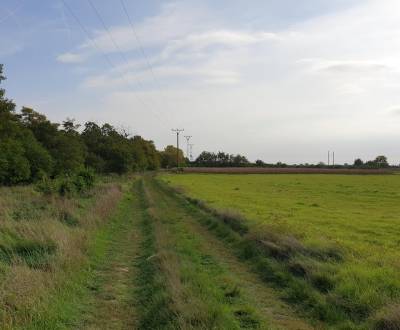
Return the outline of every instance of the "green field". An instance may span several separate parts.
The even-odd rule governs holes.
[[[270,280],[285,288],[285,297],[312,317],[331,324],[340,324],[344,327],[369,327],[372,321],[380,318],[382,327],[399,318],[400,290],[400,176],[394,175],[367,176],[345,175],[253,175],[188,174],[184,175],[163,175],[162,180],[168,182],[186,195],[205,202],[208,208],[236,210],[242,214],[249,229],[248,237],[263,242],[275,263],[273,269],[278,275]]]

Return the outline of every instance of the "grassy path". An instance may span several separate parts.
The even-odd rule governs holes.
[[[102,262],[95,266],[94,275],[88,287],[90,291],[89,307],[81,323],[80,329],[131,329],[135,327],[137,317],[134,306],[134,284],[133,280],[137,274],[137,270],[134,261],[138,258],[140,237],[140,232],[138,229],[137,221],[140,217],[140,210],[138,197],[135,194],[129,193],[122,204],[116,221],[111,224],[107,233],[98,239],[98,253],[101,254]]]
[[[245,264],[241,263],[225,245],[200,224],[201,213],[195,211],[182,200],[162,189],[153,178],[146,176],[135,181],[133,188],[126,192],[116,212],[105,226],[99,230],[88,251],[91,267],[81,273],[73,283],[75,290],[66,297],[60,296],[54,316],[58,310],[69,310],[62,322],[50,327],[38,324],[32,325],[31,329],[146,329],[150,330],[165,329],[290,329],[299,330],[312,329],[305,322],[295,316],[292,310],[279,299],[275,291],[264,284]]]
[[[187,205],[178,200],[164,191],[151,179],[146,180],[145,194],[150,201],[150,208],[152,216],[156,224],[156,230],[161,253],[157,257],[166,262],[164,272],[167,276],[167,281],[173,306],[178,316],[178,322],[181,328],[227,329],[310,329],[309,325],[295,316],[293,312],[287,305],[280,301],[275,291],[268,287],[244,265],[218,240],[199,224],[198,220],[193,212],[187,209]]]

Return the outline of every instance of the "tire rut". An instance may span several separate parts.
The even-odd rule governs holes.
[[[161,219],[168,224],[172,216],[174,221],[178,221],[183,225],[187,235],[191,235],[196,236],[199,242],[199,248],[204,256],[208,256],[236,280],[238,287],[245,300],[251,303],[266,322],[269,329],[288,329],[299,330],[314,329],[307,322],[296,315],[293,309],[280,299],[278,292],[274,289],[268,286],[242,262],[220,241],[210,232],[203,226],[193,213],[186,210],[183,202],[159,188],[158,184],[154,182],[154,179],[146,179],[147,183],[151,190],[154,198],[157,202],[156,206]],[[209,267],[206,262],[205,267]]]

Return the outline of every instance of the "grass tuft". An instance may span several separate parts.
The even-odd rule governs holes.
[[[376,317],[374,321],[374,325],[373,326],[375,330],[400,330],[400,305],[396,305],[388,308],[384,311],[379,313]]]
[[[19,260],[23,261],[25,264],[31,268],[40,269],[45,269],[50,266],[50,262],[51,256],[56,253],[57,247],[55,243],[50,241],[46,242],[33,241],[29,240],[20,240],[8,246],[0,245],[0,260],[10,265]]]
[[[60,212],[59,218],[60,222],[70,227],[76,227],[80,225],[78,218],[71,213],[70,211],[64,210]]]

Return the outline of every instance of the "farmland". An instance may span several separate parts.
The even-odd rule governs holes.
[[[266,280],[281,288],[282,297],[295,305],[304,315],[336,327],[372,327],[371,322],[391,323],[399,315],[400,291],[399,265],[400,203],[400,175],[372,175],[368,176],[346,175],[293,175],[287,174],[271,175],[186,174],[182,175],[165,175],[161,178],[189,197],[191,201],[207,210],[229,213],[239,212],[243,217],[238,216],[248,230],[244,237],[255,242],[262,242],[269,259],[269,271],[273,274]]]

